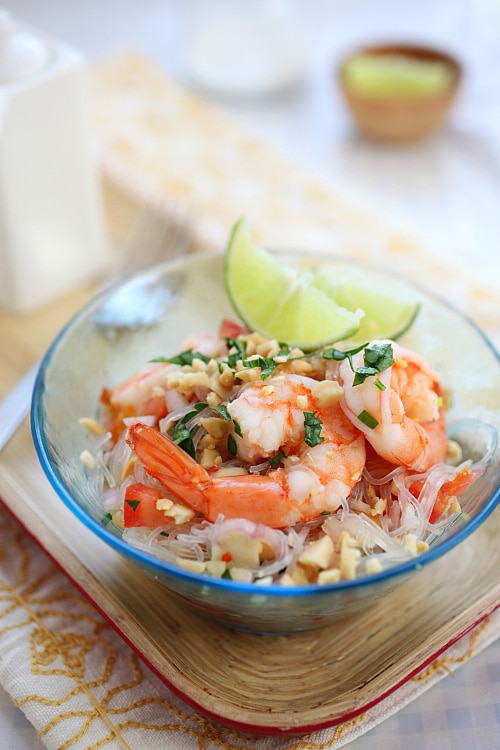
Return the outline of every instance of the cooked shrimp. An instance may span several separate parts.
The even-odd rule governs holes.
[[[272,457],[282,450],[282,465],[264,475],[246,473],[230,476],[219,476],[209,473],[167,437],[141,423],[131,424],[127,441],[150,475],[157,479],[174,495],[212,522],[222,513],[226,518],[244,518],[276,528],[282,528],[312,519],[336,510],[348,496],[361,475],[365,460],[364,438],[342,413],[337,396],[330,404],[324,393],[318,399],[314,395],[318,382],[304,377],[291,375],[252,383],[227,408],[237,422],[243,436],[234,435],[240,459],[253,462]],[[313,413],[321,428],[321,438],[311,446],[305,442],[304,412]]]
[[[368,441],[378,454],[392,464],[419,471],[426,471],[434,464],[445,460],[447,445],[446,431],[438,373],[429,366],[421,356],[392,342],[372,342],[378,344],[391,343],[395,362],[392,366],[378,374],[380,388],[376,385],[374,376],[370,376],[361,384],[353,385],[354,371],[364,365],[363,351],[352,357],[352,368],[347,360],[342,361],[339,367],[339,381],[344,389],[341,405],[345,413],[354,425],[365,434]]]
[[[172,366],[167,363],[156,363],[145,367],[111,391],[109,395],[109,402],[115,410],[125,416],[140,415],[153,415],[159,417],[165,416],[167,410],[165,401],[166,381],[166,372]]]
[[[115,436],[124,430],[123,419],[131,416],[146,417],[153,417],[156,421],[164,417],[170,412],[185,407],[189,402],[178,389],[170,388],[167,381],[167,375],[180,367],[167,362],[155,362],[143,368],[119,385],[110,391],[106,390],[102,392],[101,401],[108,407],[108,413],[104,416],[108,427]],[[226,350],[225,342],[204,333],[194,334],[185,340],[181,350],[192,350],[209,357],[218,357]]]
[[[100,400],[104,407],[102,417],[105,428],[111,432],[115,443],[125,428],[123,420],[133,416],[151,417],[156,421],[164,417],[168,412],[166,397],[166,371],[172,365],[165,363],[150,365],[142,369],[112,390],[104,389],[101,394]]]

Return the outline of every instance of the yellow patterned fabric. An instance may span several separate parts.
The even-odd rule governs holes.
[[[1,508],[0,527],[2,550],[0,558],[0,681],[15,702],[26,714],[46,746],[52,750],[96,750],[100,748],[174,748],[178,750],[214,750],[219,747],[229,750],[333,750],[342,746],[412,700],[496,638],[500,624],[500,612],[490,616],[471,634],[463,638],[425,670],[370,710],[350,721],[300,738],[252,737],[223,727],[196,713],[174,694],[143,663],[11,517]]]

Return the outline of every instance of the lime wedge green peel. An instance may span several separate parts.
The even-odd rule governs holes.
[[[389,332],[393,334],[408,328],[416,315],[419,306],[398,300],[394,307],[394,300],[372,290],[366,285],[356,286],[350,279],[346,282],[322,271],[300,271],[286,265],[276,256],[255,244],[251,239],[248,221],[243,217],[233,227],[224,257],[224,281],[227,294],[236,314],[248,329],[308,351],[341,341],[367,341],[374,338],[390,338]]]
[[[413,324],[420,310],[420,304],[411,294],[408,288],[396,288],[396,284],[389,288],[386,281],[382,289],[379,280],[372,278],[368,270],[345,272],[339,275],[332,269],[326,267],[316,271],[314,275],[314,283],[340,305],[350,309],[362,308],[364,315],[358,329],[351,337],[351,341],[360,343],[377,339],[385,339],[396,340],[409,330]]]

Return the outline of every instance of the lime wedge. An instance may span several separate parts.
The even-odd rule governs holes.
[[[365,313],[356,332],[349,337],[350,342],[360,342],[376,339],[398,339],[410,328],[419,312],[420,304],[416,298],[412,298],[409,288],[405,285],[390,282],[387,277],[383,277],[383,288],[379,277],[368,272],[342,271],[333,267],[319,269],[314,272],[314,283],[323,291],[340,305],[351,311],[361,308]]]
[[[449,87],[453,79],[453,71],[449,65],[439,60],[429,60],[419,59],[403,54],[365,54],[354,56],[344,64],[343,71],[344,81],[352,91],[360,95],[384,98],[425,97],[439,96]]]
[[[227,247],[224,260],[224,281],[227,294],[236,313],[248,328],[270,338],[296,346],[304,350],[312,350],[352,336],[358,327],[362,312],[348,310],[339,305],[330,295],[315,285],[313,272],[300,272],[285,265],[271,253],[253,243],[251,239],[247,220],[243,217],[234,226]]]

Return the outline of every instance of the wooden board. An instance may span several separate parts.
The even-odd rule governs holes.
[[[403,586],[354,619],[313,632],[290,635],[255,635],[233,631],[199,617],[182,602],[129,564],[77,521],[56,496],[38,464],[27,421],[0,455],[0,493],[5,505],[153,670],[173,689],[204,714],[228,726],[259,733],[295,733],[348,721],[388,695],[500,605],[499,564],[500,507],[472,536],[438,562],[421,570],[408,586]]]

